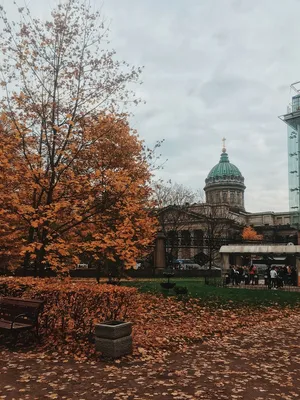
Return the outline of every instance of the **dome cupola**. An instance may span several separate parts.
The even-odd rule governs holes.
[[[230,163],[228,155],[226,151],[225,143],[225,139],[224,137],[223,142],[222,152],[219,163],[214,166],[210,171],[205,181],[206,202],[213,204],[226,203],[233,207],[244,210],[244,189],[245,191],[244,178],[240,171],[234,164]]]

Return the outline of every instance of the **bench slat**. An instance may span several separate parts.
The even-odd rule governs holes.
[[[19,322],[15,322],[13,325],[13,330],[23,330],[30,329],[35,325],[22,323]],[[3,329],[8,330],[6,329],[11,329],[11,321],[3,320],[0,319],[0,330]]]
[[[18,306],[22,307],[23,306],[31,308],[40,308],[44,303],[45,302],[41,300],[29,299],[20,298],[8,297],[4,297],[0,298],[0,304],[5,304],[13,306]]]

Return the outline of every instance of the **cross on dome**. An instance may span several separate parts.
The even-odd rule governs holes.
[[[225,145],[226,139],[224,136],[222,140],[223,144],[222,151],[224,154],[226,151],[226,146]]]

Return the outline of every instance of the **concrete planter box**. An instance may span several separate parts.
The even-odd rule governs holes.
[[[95,326],[95,333],[96,337],[98,337],[110,339],[117,339],[126,336],[130,335],[132,331],[132,323],[130,322],[116,321],[107,321],[102,323]]]
[[[96,350],[101,352],[105,356],[109,357],[116,358],[132,353],[132,339],[131,335],[132,329],[132,323],[128,322],[118,321],[107,321],[102,323],[95,326],[95,340]]]
[[[122,356],[127,355],[132,353],[132,337],[130,336],[125,336],[125,337],[112,340],[110,339],[101,338],[97,337],[95,338],[96,350],[101,352],[103,356],[114,358],[118,358]]]

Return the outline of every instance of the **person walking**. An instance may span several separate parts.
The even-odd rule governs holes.
[[[253,286],[254,284],[254,277],[256,273],[256,267],[252,265],[251,264],[249,271],[250,278],[250,282]]]
[[[235,285],[239,285],[240,281],[239,276],[239,272],[237,267],[235,265],[234,268],[234,277]]]
[[[276,289],[277,283],[277,270],[276,272],[275,267],[272,267],[271,272],[270,270],[271,286],[271,290],[272,288]]]

